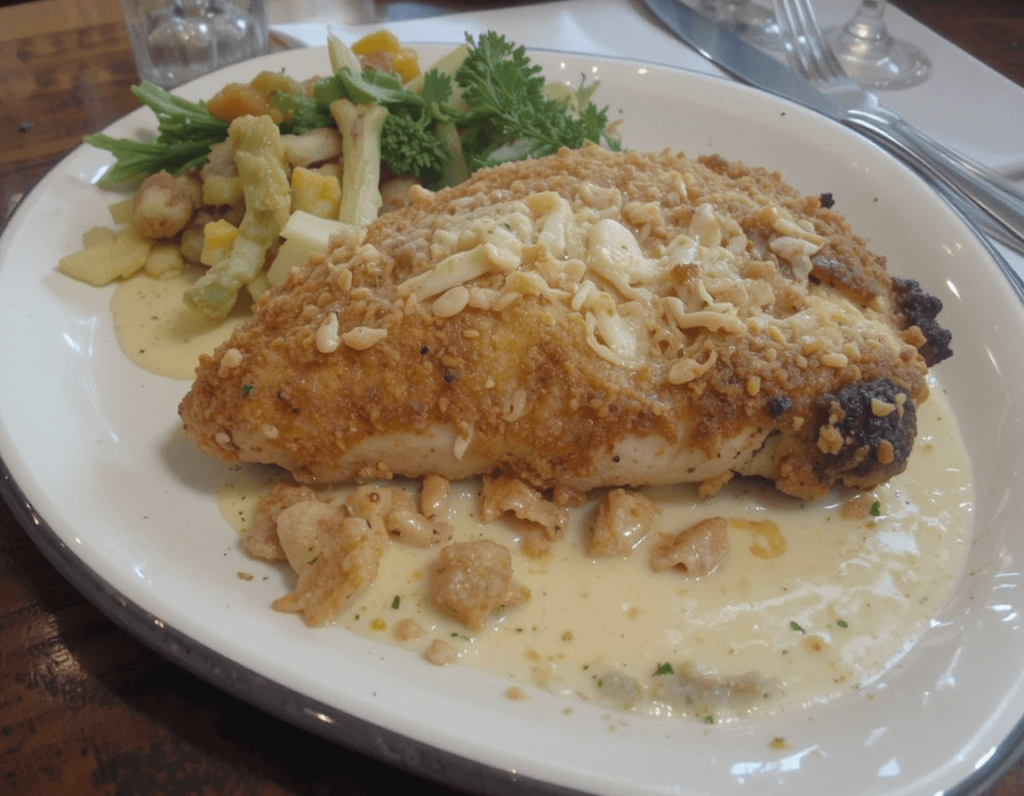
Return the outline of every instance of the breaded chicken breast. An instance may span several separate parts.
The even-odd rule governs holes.
[[[307,484],[385,476],[438,474],[453,480],[487,472],[512,475],[542,489],[704,482],[708,493],[735,474],[764,476],[790,495],[813,499],[838,483],[868,489],[904,469],[916,433],[915,406],[927,398],[926,368],[949,355],[949,333],[935,321],[942,304],[911,281],[894,278],[823,196],[801,196],[775,173],[712,156],[693,160],[677,153],[613,153],[595,147],[484,170],[462,185],[435,193],[414,188],[407,207],[381,217],[359,233],[341,237],[256,304],[252,318],[210,357],[203,357],[179,411],[187,434],[201,450],[228,461],[276,463]]]

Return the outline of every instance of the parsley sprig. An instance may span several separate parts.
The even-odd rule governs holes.
[[[522,46],[516,46],[492,31],[481,35],[476,44],[469,35],[470,51],[456,73],[455,80],[463,90],[462,99],[472,108],[464,121],[463,149],[471,170],[507,161],[554,154],[560,147],[579,148],[588,142],[605,144],[614,149],[619,149],[619,141],[608,132],[608,108],[598,109],[586,94],[577,108],[572,102],[561,102],[548,94],[540,66],[532,63]]]
[[[158,135],[154,141],[143,141],[131,139],[116,139],[105,134],[97,134],[86,137],[85,141],[95,147],[109,151],[115,156],[116,163],[97,183],[102,187],[114,187],[138,182],[146,176],[161,170],[179,174],[187,169],[202,166],[208,159],[210,145],[224,141],[227,136],[228,124],[215,118],[201,103],[195,103],[172,94],[157,85],[146,81],[130,89],[136,98],[155,113],[158,123]]]

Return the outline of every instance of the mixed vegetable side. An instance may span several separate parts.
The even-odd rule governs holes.
[[[229,84],[207,102],[191,102],[146,82],[131,91],[157,115],[156,140],[116,139],[100,133],[85,140],[112,153],[117,160],[98,183],[103,188],[135,188],[134,198],[111,206],[119,230],[90,229],[83,250],[61,259],[61,271],[92,284],[104,284],[144,268],[152,276],[175,274],[190,262],[210,267],[186,293],[186,303],[212,317],[224,317],[232,308],[242,287],[257,297],[315,249],[324,249],[331,233],[372,221],[379,213],[400,205],[414,182],[434,190],[459,183],[481,167],[552,154],[562,147],[578,148],[590,143],[620,148],[607,112],[591,101],[597,82],[575,88],[546,81],[524,50],[491,31],[449,52],[423,74],[416,53],[384,30],[363,38],[350,49],[336,37],[329,37],[330,76],[301,83],[279,72],[263,72],[247,84]]]

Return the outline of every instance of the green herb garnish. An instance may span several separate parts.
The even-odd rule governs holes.
[[[848,627],[848,624],[846,620],[839,619],[841,620],[837,620],[836,624],[840,627],[844,629]]]
[[[875,500],[872,504],[870,510],[871,516],[877,517],[881,515],[881,505],[879,500]]]
[[[603,143],[613,149],[619,149],[619,140],[608,133],[607,108],[599,109],[589,99],[596,86],[582,87],[564,103],[548,95],[540,66],[532,63],[522,46],[516,46],[497,33],[487,31],[474,43],[472,37],[466,36],[471,50],[456,72],[455,80],[462,90],[462,98],[472,110],[460,124],[463,151],[471,170],[500,162],[554,154],[561,147],[579,148],[588,142]]]
[[[391,608],[395,610],[399,609],[401,600],[399,595],[395,595],[391,604]]]
[[[617,137],[609,133],[607,108],[599,109],[590,99],[598,84],[584,85],[561,101],[548,94],[540,66],[532,63],[522,47],[514,45],[497,33],[487,32],[476,41],[467,34],[468,53],[452,77],[434,68],[425,73],[420,91],[407,89],[396,75],[372,70],[358,73],[346,66],[317,84],[314,94],[317,103],[325,107],[338,98],[346,98],[357,104],[377,104],[389,110],[381,131],[381,159],[393,173],[418,177],[431,187],[457,183],[479,168],[503,162],[553,154],[561,147],[580,148],[589,142],[602,143],[615,150],[621,148]],[[461,105],[452,105],[456,84],[461,91]]]
[[[189,168],[198,168],[207,162],[211,145],[225,141],[229,124],[215,118],[202,103],[195,103],[174,95],[154,84],[145,81],[130,89],[136,98],[154,112],[158,121],[158,134],[155,141],[141,141],[129,139],[116,139],[103,133],[87,136],[84,140],[95,147],[109,151],[116,157],[116,164],[96,183],[102,187],[115,187],[137,183],[150,174],[165,170],[172,174],[179,174]]]
[[[802,626],[795,621],[790,621],[790,628],[795,631],[800,633],[804,633],[806,632]]]
[[[655,671],[655,675],[670,675],[674,674],[674,669],[671,663],[666,662],[664,663],[659,663]]]

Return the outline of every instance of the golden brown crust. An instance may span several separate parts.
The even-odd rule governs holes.
[[[778,174],[711,156],[693,161],[673,152],[616,154],[593,148],[487,170],[452,190],[414,194],[408,208],[383,216],[360,236],[339,240],[329,256],[315,258],[257,304],[252,319],[211,357],[204,357],[180,410],[188,434],[200,448],[221,458],[279,463],[304,481],[330,480],[368,473],[367,467],[418,475],[416,466],[383,456],[354,464],[346,459],[367,442],[401,434],[427,439],[441,427],[455,435],[454,457],[472,471],[504,470],[541,487],[578,483],[594,486],[595,470],[606,468],[627,440],[642,440],[653,451],[687,448],[714,460],[729,440],[750,438],[745,457],[774,433],[785,434],[788,464],[760,468],[790,493],[813,497],[844,474],[824,466],[818,444],[821,398],[854,383],[886,380],[913,403],[927,397],[926,366],[915,345],[899,337],[907,320],[892,299],[893,286],[883,259],[870,253],[841,216],[786,185]],[[445,299],[457,309],[447,317],[434,294],[419,300],[406,281],[433,268],[461,245],[450,241],[473,220],[547,192],[556,192],[579,213],[612,219],[630,231],[646,258],[664,258],[683,233],[698,237],[705,216],[717,218],[717,253],[732,245],[740,277],[713,283],[715,307],[727,306],[742,331],[669,323],[669,308],[656,318],[601,276],[594,279],[616,299],[618,313],[648,312],[643,360],[624,365],[594,352],[594,327],[565,290],[573,257],[553,257],[550,247],[526,241],[515,269],[491,264],[467,285],[490,299],[461,306],[458,291]],[[701,311],[700,289],[711,281],[693,265],[673,265],[665,285],[683,314]],[[810,260],[799,255],[800,235],[818,242]],[[719,474],[693,469],[696,481]],[[655,295],[656,307],[669,307],[665,295]],[[602,483],[621,483],[611,471]],[[325,333],[333,312],[338,325]]]

